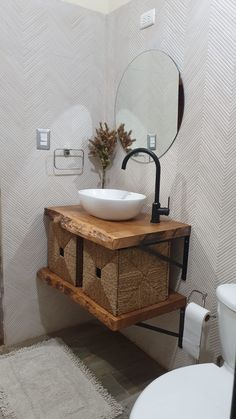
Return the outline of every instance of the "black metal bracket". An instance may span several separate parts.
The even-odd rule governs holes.
[[[182,348],[183,336],[184,327],[185,311],[185,307],[182,307],[180,310],[179,327],[179,331],[178,333],[164,329],[146,323],[140,322],[134,325],[136,326],[144,328],[150,330],[160,333],[175,337],[179,338],[178,339],[178,345],[181,349]]]
[[[182,280],[186,281],[187,271],[188,262],[189,246],[189,236],[184,236],[183,261],[184,262],[180,263],[169,257],[162,254],[156,250],[151,249],[148,246],[168,241],[176,240],[177,239],[173,239],[165,240],[157,242],[153,242],[142,244],[140,246],[143,250],[153,255],[158,257],[163,260],[182,269],[182,273],[181,278]]]
[[[186,281],[187,271],[188,262],[189,248],[189,236],[185,236],[184,239],[183,259],[182,272],[182,277],[181,275],[182,280]]]

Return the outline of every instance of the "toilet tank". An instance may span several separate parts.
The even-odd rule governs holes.
[[[225,284],[218,287],[216,293],[218,301],[218,314],[219,330],[222,348],[224,361],[230,368],[234,368],[235,364],[236,354],[236,284]]]

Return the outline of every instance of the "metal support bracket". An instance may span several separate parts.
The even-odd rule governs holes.
[[[178,339],[178,345],[181,349],[182,348],[183,336],[184,325],[185,313],[185,307],[182,307],[180,310],[179,327],[179,331],[178,333],[164,329],[146,323],[140,322],[134,325],[136,326],[144,328],[150,330],[160,333],[175,337],[179,338]]]
[[[160,258],[160,259],[165,261],[182,269],[182,273],[181,278],[182,280],[186,281],[187,271],[188,262],[189,246],[189,236],[184,236],[183,261],[184,262],[180,263],[169,257],[161,254],[161,253],[156,250],[150,249],[148,246],[160,243],[162,243],[160,242],[153,242],[145,244],[141,244],[140,246],[144,251]],[[170,240],[163,240],[162,242],[171,241],[176,239],[172,239]]]
[[[184,243],[183,258],[182,273],[182,277],[181,275],[182,280],[186,281],[187,271],[188,262],[189,248],[189,236],[185,236],[184,239]]]

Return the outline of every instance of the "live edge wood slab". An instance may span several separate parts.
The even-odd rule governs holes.
[[[131,247],[154,242],[158,242],[175,239],[183,237],[190,236],[191,229],[190,225],[171,220],[166,217],[162,217],[160,224],[154,224],[150,223],[150,215],[142,213],[134,219],[126,221],[108,221],[99,219],[92,216],[87,213],[79,206],[63,206],[61,207],[53,207],[45,209],[45,213],[50,219],[60,223],[62,228],[74,234],[113,250],[118,249]]]
[[[84,293],[81,288],[76,287],[65,281],[57,275],[53,273],[47,268],[43,268],[38,271],[38,277],[47,284],[68,296],[75,302],[78,303],[91,314],[113,331],[117,331],[145,320],[185,307],[186,303],[186,297],[171,291],[167,300],[153,305],[118,316],[113,315],[95,302]]]

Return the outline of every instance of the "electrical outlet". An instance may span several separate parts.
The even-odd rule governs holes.
[[[142,14],[140,18],[140,28],[141,30],[149,27],[155,24],[155,8],[150,10],[149,11]]]

